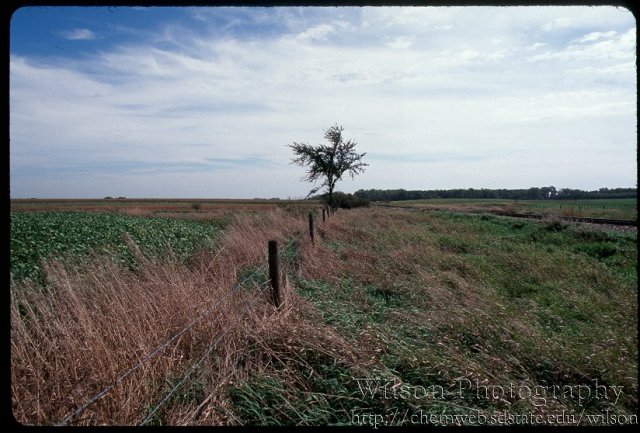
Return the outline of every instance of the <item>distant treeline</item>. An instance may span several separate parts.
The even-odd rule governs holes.
[[[344,193],[336,190],[333,194],[333,206],[340,208],[344,208],[348,209],[362,207],[367,207],[370,205],[370,201],[365,198],[356,196],[353,194]],[[315,200],[319,200],[325,204],[329,204],[329,197],[328,193],[312,196],[310,199]]]
[[[536,200],[551,199],[560,200],[593,199],[637,198],[637,188],[617,188],[613,189],[603,188],[591,191],[563,188],[558,190],[553,186],[548,187],[534,187],[527,189],[472,189],[426,190],[415,190],[393,189],[383,190],[377,189],[359,190],[354,193],[355,197],[372,201],[392,201],[426,199],[446,199],[450,198],[467,199],[499,199],[522,200]]]

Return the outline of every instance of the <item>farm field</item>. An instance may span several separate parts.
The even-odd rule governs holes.
[[[630,220],[637,220],[637,199],[604,199],[572,200],[517,200],[471,199],[432,199],[428,200],[409,200],[388,202],[393,206],[407,206],[428,209],[440,209],[478,212],[497,211],[504,212],[542,215]]]
[[[535,221],[457,211],[455,206],[479,206],[447,201],[438,213],[379,207],[340,210],[322,223],[317,204],[258,205],[249,201],[225,206],[206,202],[197,211],[188,203],[145,203],[98,212],[94,204],[67,203],[65,210],[19,212],[12,202],[11,227],[11,373],[13,414],[20,423],[46,425],[65,421],[73,425],[332,425],[492,424],[502,415],[552,424],[603,424],[632,422],[637,410],[637,232],[546,220]],[[265,248],[269,239],[278,239],[286,287],[285,305],[278,311],[269,303]],[[307,214],[315,206],[316,242],[309,240]],[[79,413],[69,415],[110,385],[109,391]],[[144,368],[131,369],[144,359]],[[153,358],[146,357],[160,346]]]
[[[241,212],[264,211],[281,207],[294,206],[317,205],[317,202],[311,201],[302,202],[289,200],[269,199],[242,200],[238,199],[133,199],[11,199],[11,211],[62,211],[69,210],[73,211],[106,212],[119,213],[140,216],[177,216],[184,218],[186,213],[192,218],[201,218],[210,219],[213,213],[218,215]]]
[[[11,216],[11,278],[17,282],[26,278],[44,282],[44,275],[39,263],[44,259],[55,258],[67,255],[72,260],[78,260],[90,253],[102,251],[114,260],[131,267],[136,264],[135,257],[129,249],[123,236],[126,232],[131,240],[144,249],[146,253],[157,258],[168,250],[185,259],[198,248],[205,248],[212,245],[223,224],[221,220],[196,221],[162,218],[143,218],[113,213],[93,213],[77,211],[46,211],[42,212],[14,212]]]

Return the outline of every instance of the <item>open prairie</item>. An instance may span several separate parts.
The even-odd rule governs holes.
[[[441,202],[439,208],[416,212],[409,209],[376,207],[337,211],[323,221],[319,203],[281,201],[134,200],[82,201],[11,201],[11,386],[13,415],[23,424],[120,425],[371,425],[532,423],[598,425],[638,421],[637,232],[547,219],[531,220],[494,215],[481,211],[502,203],[472,203],[475,213],[466,212],[469,203]],[[278,310],[271,303],[267,241],[278,240],[284,303]],[[314,241],[309,236],[309,211],[314,215]],[[530,211],[558,209],[526,203]]]

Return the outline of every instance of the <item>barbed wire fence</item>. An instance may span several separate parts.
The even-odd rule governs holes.
[[[142,426],[149,423],[166,402],[175,394],[191,375],[217,347],[220,342],[240,321],[244,316],[246,312],[264,297],[267,288],[271,285],[272,291],[272,301],[279,307],[278,299],[281,299],[280,288],[281,277],[296,268],[295,263],[296,258],[294,254],[286,254],[291,248],[295,248],[305,234],[301,231],[284,242],[285,254],[283,272],[278,272],[277,282],[271,276],[253,288],[259,289],[253,300],[248,303],[231,323],[225,324],[225,329],[221,332],[214,335],[211,339],[208,347],[198,361],[191,366],[182,377],[168,392],[147,414],[137,425]],[[68,414],[55,425],[60,426],[66,426],[79,417],[90,407],[105,396],[119,384],[145,364],[160,354],[173,342],[204,319],[208,317],[243,287],[245,283],[251,280],[262,271],[266,271],[267,267],[263,263],[236,284],[223,297],[218,299],[195,318],[170,337],[143,356],[138,363],[123,372],[110,384],[95,394],[84,403]],[[314,235],[313,217],[310,211],[309,216],[309,233],[311,241],[315,244]],[[224,245],[216,254],[213,260],[218,256],[224,247]],[[276,251],[276,263],[280,261]],[[323,208],[323,223],[325,217]]]
[[[226,330],[220,334],[213,337],[209,346],[205,352],[195,364],[193,364],[182,378],[167,394],[147,415],[143,420],[138,423],[138,426],[142,426],[148,423],[156,413],[175,393],[181,386],[212,352],[217,346],[224,336],[234,329],[234,326],[239,323],[245,312],[246,312],[262,298],[256,295],[253,300],[247,304],[232,323],[228,324]],[[266,287],[270,280],[266,280],[258,287],[261,288]]]
[[[73,419],[82,413],[89,407],[100,399],[126,378],[141,367],[147,362],[158,355],[171,343],[190,329],[195,325],[211,315],[214,311],[235,293],[245,282],[249,280],[259,272],[262,267],[259,267],[250,275],[237,284],[224,296],[216,301],[206,310],[199,315],[193,320],[164,342],[146,354],[138,363],[121,374],[117,378],[114,382],[97,393],[85,403],[67,415],[56,425],[61,426],[67,425]]]

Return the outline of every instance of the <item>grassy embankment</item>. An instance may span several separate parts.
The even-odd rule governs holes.
[[[12,388],[16,418],[25,423],[46,423],[58,420],[190,320],[205,302],[219,299],[236,282],[246,280],[240,293],[224,304],[224,313],[186,333],[178,344],[139,373],[134,374],[87,411],[80,424],[110,423],[133,424],[143,418],[206,349],[208,344],[229,322],[239,323],[153,419],[152,424],[347,424],[374,421],[408,424],[426,415],[558,414],[611,414],[628,415],[637,411],[637,234],[545,221],[531,221],[451,212],[419,213],[395,209],[364,209],[340,212],[319,227],[315,246],[307,240],[304,211],[244,215],[230,221],[212,246],[193,256],[188,265],[176,258],[144,262],[135,269],[125,269],[110,260],[95,260],[88,269],[73,271],[71,265],[47,265],[47,290],[19,282],[12,286],[12,330]],[[276,313],[266,300],[241,317],[242,309],[267,276],[264,268],[266,239],[280,239],[291,291],[286,308]]]

